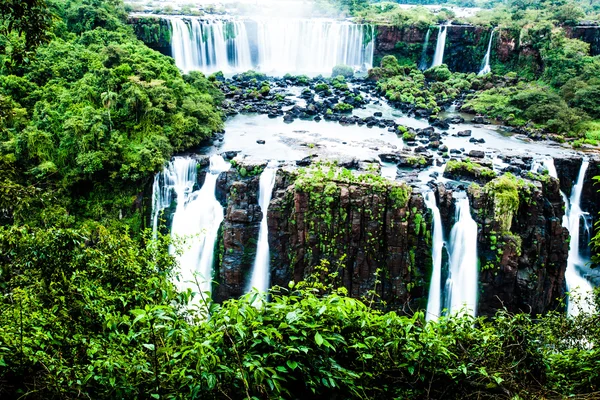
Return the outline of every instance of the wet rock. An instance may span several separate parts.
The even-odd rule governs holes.
[[[382,117],[383,115],[383,113],[381,112],[375,112],[373,115],[376,117]]]
[[[311,165],[312,163],[312,157],[310,156],[308,156],[304,158],[296,161],[296,165],[302,167],[306,167]]]
[[[242,151],[227,151],[222,153],[221,154],[225,160],[230,160],[236,157]]]
[[[265,140],[260,140],[260,139],[255,142],[258,144],[264,144],[266,143]]]
[[[472,133],[472,131],[470,130],[463,130],[465,131],[461,131],[457,132],[457,136],[462,137],[470,137]]]
[[[485,158],[485,152],[480,150],[471,150],[468,155],[469,155],[469,157],[481,158]]]
[[[434,121],[430,122],[431,126],[435,127],[442,130],[448,130],[450,127],[448,123],[444,120],[436,119]]]

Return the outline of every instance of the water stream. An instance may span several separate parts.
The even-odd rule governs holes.
[[[492,30],[488,46],[487,51],[482,64],[482,67],[479,73],[480,76],[485,75],[491,72],[490,62],[492,45],[493,40],[495,31],[493,30]]]
[[[593,302],[589,298],[593,293],[593,286],[584,276],[586,265],[588,261],[582,256],[580,248],[580,234],[581,220],[588,214],[581,209],[581,195],[586,174],[590,161],[584,160],[581,166],[577,180],[572,190],[568,205],[568,216],[567,221],[571,239],[570,240],[567,267],[565,274],[567,289],[570,294],[567,311],[569,316],[576,316],[581,313],[590,313],[594,312],[594,308]]]
[[[431,28],[429,28],[426,34],[424,42],[423,48],[419,65],[419,69],[423,70],[427,69],[427,51],[429,43],[431,32]]]
[[[431,67],[439,66],[443,63],[447,34],[448,25],[440,25],[439,28],[438,36],[433,61]]]
[[[261,174],[259,185],[260,189],[259,194],[259,204],[263,214],[260,226],[259,233],[256,256],[252,271],[251,279],[249,284],[248,291],[256,289],[260,292],[267,292],[269,288],[269,273],[270,257],[268,237],[268,207],[270,203],[274,186],[277,169],[274,165],[269,164]]]
[[[432,273],[427,306],[426,320],[436,320],[441,315],[442,299],[441,274],[442,276],[442,253],[444,245],[442,222],[440,212],[436,202],[435,194],[432,192],[425,193],[425,201],[428,208],[432,211],[433,217],[432,255]]]
[[[456,198],[456,221],[451,231],[449,245],[450,249],[449,276],[445,286],[447,295],[446,306],[450,314],[454,314],[463,312],[475,316],[477,311],[478,277],[477,236],[477,225],[471,216],[469,198],[465,194],[460,198]]]
[[[203,294],[210,293],[212,284],[213,266],[213,254],[219,228],[224,218],[223,208],[216,198],[215,193],[217,178],[220,173],[228,170],[230,166],[221,156],[213,155],[210,159],[210,166],[203,185],[199,190],[191,191],[196,181],[196,160],[185,157],[176,157],[155,180],[155,207],[153,211],[153,216],[158,214],[161,208],[167,208],[172,201],[176,200],[176,208],[173,214],[171,234],[174,239],[183,241],[179,252],[174,245],[170,251],[177,256],[180,274],[176,283],[180,291],[184,291],[190,288]],[[153,217],[156,222],[158,217]]]

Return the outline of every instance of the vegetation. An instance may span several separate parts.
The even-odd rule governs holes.
[[[144,187],[175,151],[190,149],[221,129],[221,75],[206,79],[200,72],[182,76],[172,60],[146,48],[124,23],[125,9],[120,0],[6,0],[0,4],[0,301],[0,397],[39,399],[89,398],[100,399],[129,398],[247,398],[505,398],[518,399],[587,395],[600,392],[600,324],[596,314],[571,318],[552,312],[545,316],[512,315],[502,310],[493,318],[447,317],[428,323],[419,309],[407,314],[387,311],[374,295],[355,300],[338,287],[340,270],[348,264],[343,246],[336,247],[338,235],[351,233],[352,225],[344,222],[352,208],[384,227],[388,210],[404,212],[417,240],[429,240],[424,216],[408,206],[412,190],[404,183],[392,183],[375,174],[357,174],[330,164],[300,170],[294,182],[296,192],[306,195],[313,213],[297,217],[322,256],[311,253],[318,265],[308,280],[273,290],[267,303],[255,293],[215,305],[205,293],[178,292],[173,282],[177,277],[177,262],[168,247],[181,250],[181,244],[146,231]],[[557,105],[581,117],[574,126],[586,129],[585,140],[598,140],[596,59],[579,54],[580,43],[566,42],[546,48],[546,67],[538,81],[498,88],[506,99],[498,97],[498,117],[512,106],[515,120],[545,122],[537,116],[558,112]],[[373,74],[388,98],[433,111],[468,90],[479,90],[483,78],[450,72],[445,66],[422,72],[388,57]],[[522,192],[519,180],[505,174],[484,187],[494,191],[497,212],[507,216],[516,209]],[[386,198],[375,207],[353,204],[335,208],[344,187],[359,187],[373,198]],[[234,80],[253,82],[247,96],[271,95],[271,88],[263,74],[249,71]],[[477,171],[486,181],[496,178],[492,170],[469,161],[448,161],[447,171]],[[368,8],[365,1],[336,0],[335,5],[356,14]],[[400,282],[408,293],[428,279],[415,273]],[[344,91],[345,80],[334,78],[319,89]],[[483,92],[470,99],[473,108],[487,96],[498,96],[496,92]],[[235,164],[241,176],[253,176],[261,171]],[[384,237],[364,238],[369,248],[380,248]],[[310,84],[307,77],[287,77],[296,83]],[[563,24],[570,21],[564,8]],[[409,130],[397,130],[410,139]],[[372,277],[374,287],[382,282]]]

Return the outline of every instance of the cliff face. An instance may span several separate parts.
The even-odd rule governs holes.
[[[172,29],[169,20],[160,17],[150,16],[131,16],[128,18],[128,22],[132,27],[137,37],[141,40],[149,47],[171,57],[171,43]]]
[[[480,263],[480,285],[479,309],[482,314],[492,314],[498,309],[504,307],[513,312],[530,312],[534,314],[541,313],[558,306],[556,299],[560,298],[564,291],[564,273],[566,269],[569,247],[568,242],[569,234],[567,229],[562,227],[563,203],[557,179],[550,178],[547,183],[533,182],[519,192],[519,207],[513,216],[510,231],[503,231],[496,214],[493,195],[486,193],[482,190],[471,190],[472,213],[480,228],[478,234],[478,244]]]
[[[407,194],[405,185],[394,190],[382,184],[330,182],[303,187],[296,185],[294,174],[279,170],[268,214],[269,238],[271,257],[271,285],[287,286],[290,280],[301,281],[316,273],[319,281],[345,287],[352,297],[370,297],[377,301],[382,300],[395,309],[424,306],[430,274],[431,254],[429,213],[420,194],[410,195],[405,203],[397,196]],[[241,178],[236,170],[220,175],[217,190],[226,207],[217,259],[219,264],[216,274],[217,285],[214,291],[216,300],[220,301],[243,294],[250,276],[262,213],[258,205],[258,190],[259,177]]]
[[[290,281],[314,279],[322,283],[346,288],[350,296],[384,301],[388,308],[407,312],[426,307],[431,270],[431,246],[432,218],[421,193],[411,193],[406,200],[399,200],[406,187],[399,191],[392,190],[391,186],[368,183],[350,183],[336,180],[299,183],[296,173],[279,170],[268,212],[269,240],[271,256],[270,277],[271,285],[287,286]],[[541,181],[525,181],[518,193],[519,203],[511,218],[510,228],[506,229],[496,208],[494,192],[473,185],[469,190],[472,216],[478,224],[478,242],[480,269],[479,313],[490,316],[499,308],[506,307],[509,311],[541,313],[555,308],[565,289],[564,275],[568,254],[568,231],[561,226],[564,210],[558,179],[548,178]],[[262,212],[258,205],[259,176],[242,176],[233,168],[219,177],[217,192],[226,209],[218,253],[216,300],[221,301],[244,294],[254,260]],[[455,203],[452,190],[439,183],[435,189],[446,237],[454,223]],[[566,167],[574,158],[556,162],[558,170],[568,171]],[[596,162],[590,168],[590,175],[597,172],[600,164]],[[588,198],[584,194],[584,200],[597,205],[597,197]],[[580,165],[574,164],[571,169],[577,172]],[[448,274],[446,259],[443,273]]]

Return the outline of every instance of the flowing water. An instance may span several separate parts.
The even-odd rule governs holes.
[[[440,25],[438,35],[433,61],[431,67],[439,66],[443,63],[447,34],[448,25]]]
[[[482,64],[482,67],[479,73],[480,76],[485,75],[491,72],[490,62],[492,45],[493,40],[495,31],[493,30],[492,30],[488,46],[487,51]]]
[[[446,307],[450,314],[455,314],[463,311],[475,317],[477,310],[478,276],[477,241],[477,225],[471,216],[469,200],[465,194],[464,197],[456,199],[456,222],[451,231],[449,244],[450,250],[450,259],[449,263],[450,271],[448,279],[446,283],[446,294],[447,292]]]
[[[226,73],[242,72],[252,69],[271,75],[283,75],[287,73],[315,75],[321,74],[330,75],[334,66],[343,64],[365,72],[372,67],[374,48],[374,27],[370,25],[319,19],[262,19],[238,21],[229,20],[201,19],[190,17],[171,17],[172,33],[172,54],[178,67],[185,72],[197,70],[207,73],[219,71]]]
[[[583,220],[583,228],[584,238],[588,244],[591,237],[591,225],[587,213],[581,210],[581,195],[585,177],[589,164],[585,159],[581,165],[577,180],[572,190],[570,199],[562,190],[561,194],[566,211],[563,217],[562,225],[569,230],[570,240],[567,267],[565,274],[567,289],[571,295],[568,301],[567,312],[569,316],[575,316],[582,312],[594,312],[594,307],[587,297],[593,293],[593,285],[585,277],[587,269],[586,265],[589,260],[589,246],[580,246],[581,223]],[[552,157],[546,157],[534,162],[531,170],[538,173],[543,172],[542,167],[546,169],[549,176],[559,179]]]
[[[422,52],[420,61],[419,65],[419,69],[423,70],[427,69],[428,65],[427,64],[427,50],[429,43],[431,31],[431,28],[429,28],[426,34]]]
[[[260,226],[259,233],[256,256],[253,267],[251,278],[249,285],[248,290],[256,289],[260,292],[267,292],[269,288],[269,275],[270,257],[268,237],[268,218],[267,220],[268,209],[271,199],[274,186],[277,169],[274,165],[269,164],[261,174],[259,185],[260,189],[259,194],[259,204],[263,214]]]
[[[427,306],[426,320],[436,320],[441,315],[442,299],[441,300],[442,292],[441,282],[442,266],[442,253],[444,244],[442,224],[440,212],[436,202],[435,194],[432,192],[425,193],[425,201],[428,208],[432,211],[433,217],[432,255],[432,260],[433,266]]]
[[[196,178],[196,161],[189,158],[176,157],[163,172],[163,181],[158,183],[160,196],[154,195],[163,199],[163,194],[169,191],[174,191],[176,195],[175,199],[176,205],[171,228],[171,235],[176,239],[184,240],[181,251],[177,253],[175,247],[171,247],[171,252],[176,254],[180,270],[180,275],[177,283],[179,290],[184,291],[190,288],[203,294],[211,292],[213,269],[213,254],[219,228],[224,218],[223,208],[216,198],[215,193],[217,178],[220,173],[228,170],[230,166],[221,156],[213,155],[210,159],[210,166],[201,190],[192,191]],[[168,195],[164,197],[165,201],[157,204],[167,204]]]
[[[567,312],[569,316],[576,316],[582,312],[589,313],[594,312],[594,308],[593,303],[587,298],[593,294],[593,286],[584,276],[587,260],[582,256],[580,248],[580,233],[581,221],[588,214],[581,210],[580,202],[586,173],[589,165],[589,161],[583,160],[577,180],[572,190],[568,205],[568,227],[570,234],[570,241],[567,267],[565,275],[568,290],[570,295]]]
[[[172,202],[177,199],[177,207],[184,207],[188,200],[197,179],[197,164],[196,160],[188,157],[175,157],[165,168],[162,172],[156,174],[153,185],[152,212],[152,222],[153,232],[156,237],[159,224],[159,218],[162,211],[171,206]]]

